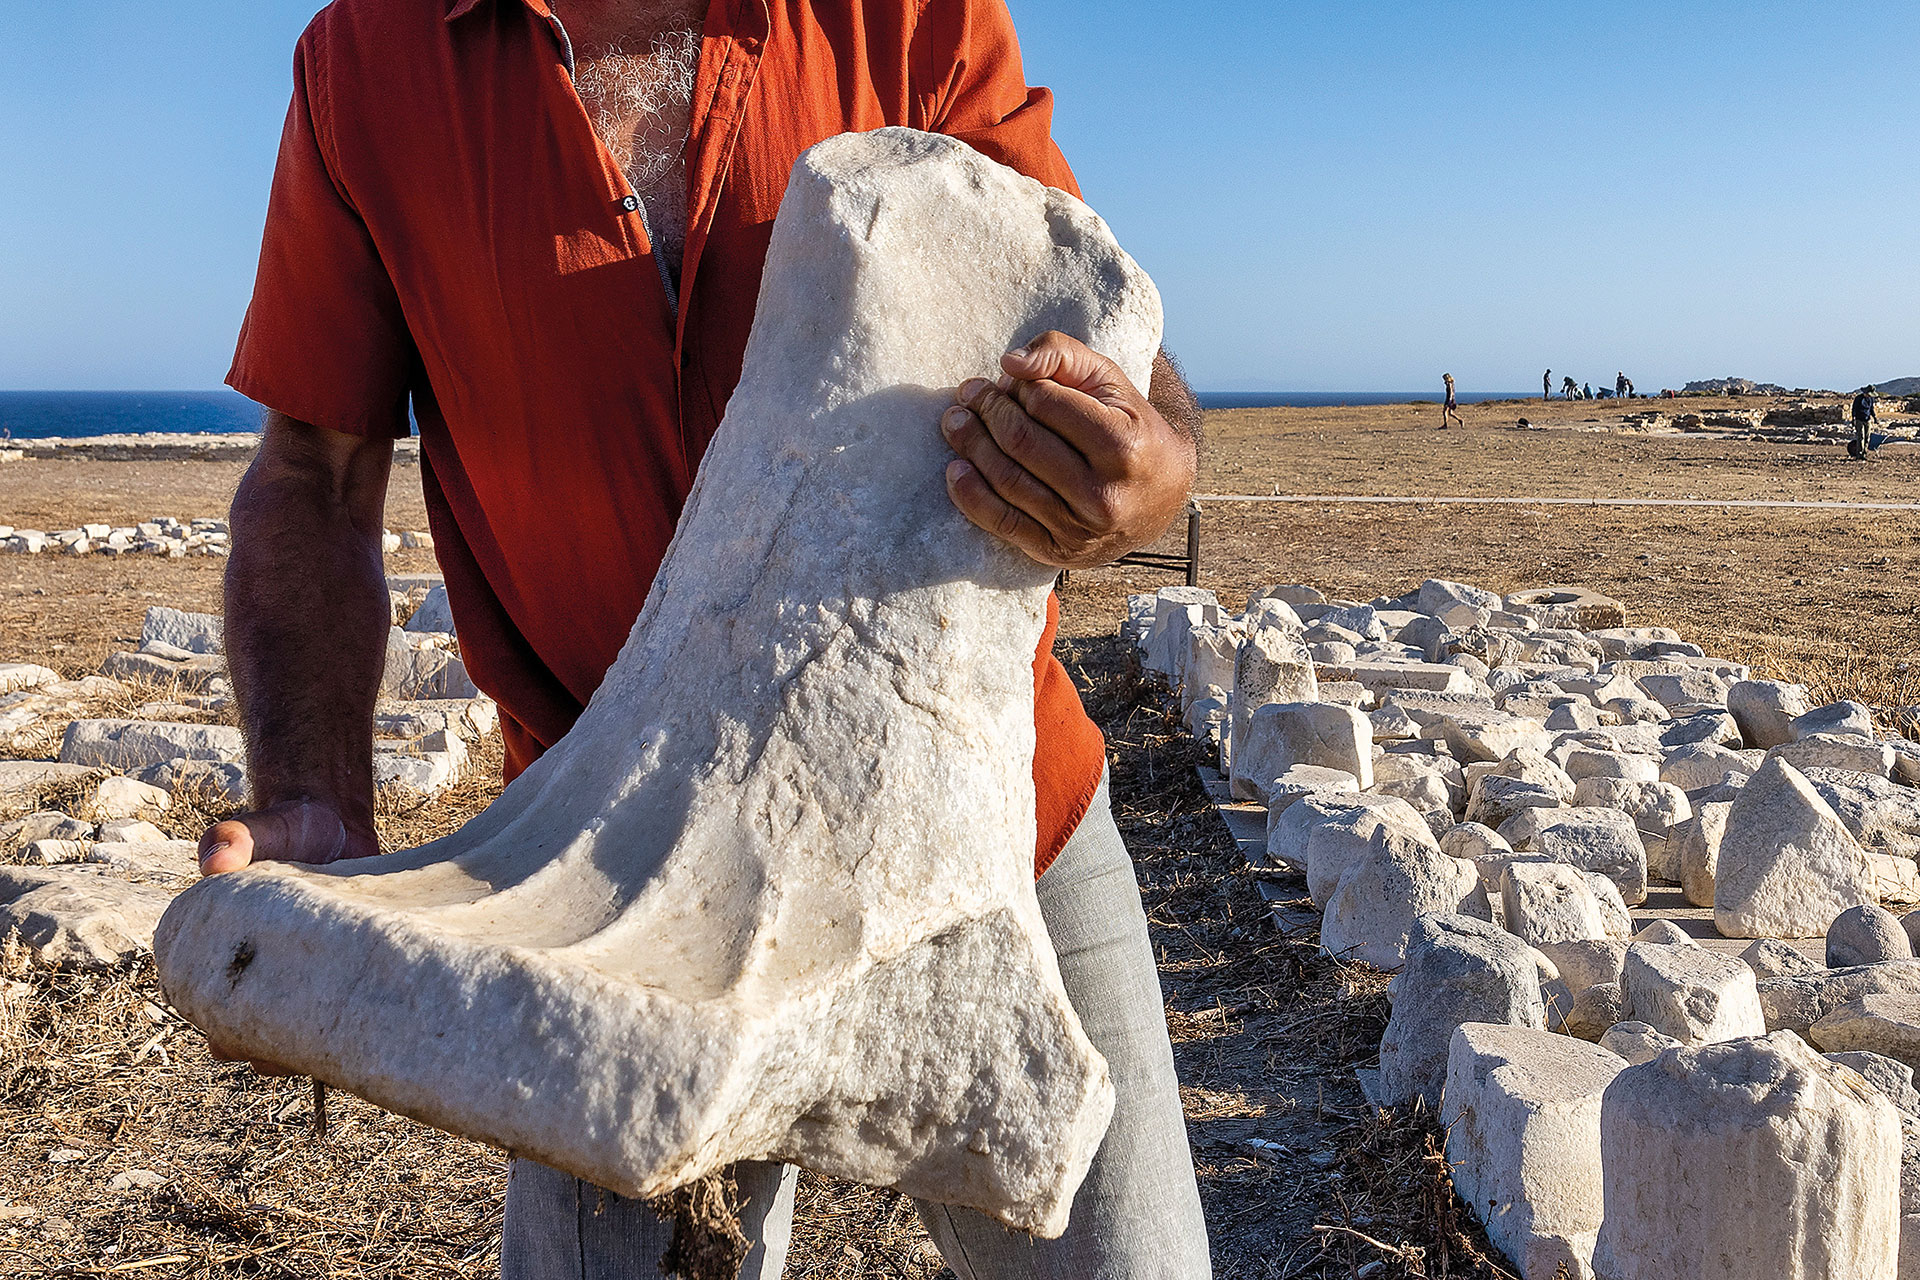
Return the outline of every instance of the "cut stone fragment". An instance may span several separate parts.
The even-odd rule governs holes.
[[[1920,995],[1920,960],[1890,962],[1841,970],[1820,970],[1811,974],[1763,979],[1758,982],[1759,995],[1769,1031],[1789,1030],[1805,1036],[1812,1025],[1843,1004],[1869,994]]]
[[[1460,760],[1502,761],[1518,748],[1529,747],[1544,753],[1551,745],[1551,738],[1546,729],[1536,721],[1495,711],[1463,711],[1439,715],[1436,724],[1451,753]]]
[[[156,652],[111,653],[103,662],[99,674],[122,680],[140,681],[164,686],[173,685],[186,692],[204,692],[217,687],[226,677],[225,659],[217,654],[200,655],[156,645]]]
[[[230,726],[102,719],[73,721],[63,739],[59,758],[65,763],[133,771],[179,759],[237,762],[244,752],[240,731]]]
[[[151,948],[155,928],[170,898],[166,892],[79,867],[0,867],[0,937],[17,930],[21,940],[49,966],[96,970],[112,967]]]
[[[1671,838],[1675,847],[1680,881],[1686,901],[1693,907],[1713,907],[1719,853],[1732,807],[1731,802],[1711,802],[1698,805],[1692,818],[1676,827]]]
[[[1645,674],[1636,681],[1648,695],[1670,710],[1692,704],[1711,704],[1726,706],[1729,686],[1711,672],[1699,669],[1675,673]]]
[[[1466,819],[1498,830],[1519,812],[1530,809],[1559,810],[1563,802],[1555,789],[1544,783],[1513,778],[1498,774],[1485,774],[1471,788],[1471,795],[1466,812]]]
[[[1742,741],[1738,727],[1732,717],[1724,712],[1708,711],[1675,719],[1660,728],[1657,741],[1662,750],[1698,744],[1738,747]]]
[[[1497,593],[1467,584],[1438,579],[1427,579],[1416,589],[1415,608],[1421,613],[1437,617],[1450,606],[1465,605],[1482,610],[1497,611],[1503,607],[1503,600]]]
[[[1823,965],[1788,943],[1775,939],[1758,939],[1740,953],[1740,957],[1754,972],[1757,979],[1807,975],[1823,972]]]
[[[1380,1104],[1400,1107],[1423,1097],[1429,1106],[1438,1106],[1447,1077],[1449,1048],[1457,1028],[1467,1022],[1544,1029],[1544,1012],[1534,958],[1525,945],[1490,922],[1458,915],[1429,915],[1416,920],[1409,934],[1405,969],[1394,981],[1393,1013],[1380,1046]]]
[[[1580,1040],[1597,1043],[1607,1029],[1626,1018],[1623,988],[1617,983],[1604,983],[1591,986],[1572,996],[1571,1005],[1562,1018],[1552,1024],[1553,1030]]]
[[[196,881],[199,874],[196,842],[163,839],[158,840],[118,841],[101,841],[90,844],[79,860],[84,863],[103,865],[140,878],[153,878],[180,885]]]
[[[1324,909],[1346,871],[1367,855],[1376,831],[1385,826],[1413,841],[1437,846],[1437,842],[1418,813],[1399,799],[1363,796],[1297,802],[1283,825],[1288,833],[1278,840],[1284,850],[1298,849],[1298,860],[1303,863],[1311,899]]]
[[[156,606],[148,609],[142,626],[141,641],[143,650],[154,644],[163,644],[191,654],[220,654],[223,650],[224,622],[220,616]]]
[[[1813,767],[1805,771],[1807,779],[1865,850],[1910,859],[1920,856],[1920,791],[1870,774]]]
[[[0,760],[0,795],[11,795],[52,785],[75,782],[100,776],[101,770],[95,766],[74,765],[42,761]]]
[[[1507,866],[1501,887],[1502,910],[1507,929],[1532,946],[1543,947],[1551,943],[1607,938],[1607,924],[1600,905],[1584,877],[1576,869],[1556,863],[1515,863]]]
[[[1769,758],[1732,804],[1715,871],[1715,923],[1723,936],[1738,938],[1771,937],[1822,937],[1835,918],[1849,907],[1872,904],[1878,900],[1865,853],[1801,773],[1778,758]]]
[[[1874,736],[1871,709],[1857,701],[1839,701],[1812,709],[1793,718],[1789,723],[1790,741],[1799,741],[1816,736],[1850,736],[1870,739]]]
[[[1542,945],[1537,948],[1555,967],[1561,980],[1572,995],[1588,987],[1604,983],[1617,983],[1622,974],[1628,943],[1613,939],[1583,939]]]
[[[1865,737],[1833,734],[1817,734],[1775,747],[1768,752],[1768,759],[1779,759],[1802,771],[1818,768],[1841,770],[1885,779],[1891,776],[1895,753],[1885,744]]]
[[[97,820],[106,821],[136,817],[144,813],[164,812],[171,804],[171,797],[166,791],[124,776],[113,776],[101,780],[86,808],[89,815]]]
[[[1920,1092],[1914,1088],[1914,1069],[1907,1064],[1874,1052],[1857,1050],[1825,1054],[1828,1059],[1856,1071],[1877,1091],[1906,1116],[1920,1116]]]
[[[1832,1010],[1811,1026],[1807,1037],[1818,1047],[1827,1052],[1866,1051],[1880,1054],[1912,1067],[1920,1066],[1920,996],[1880,993],[1863,995]]]
[[[1650,923],[1633,935],[1633,941],[1660,945],[1683,946],[1698,946],[1698,941],[1671,920],[1659,919]]]
[[[10,694],[24,690],[38,688],[59,682],[61,678],[56,671],[41,665],[29,663],[0,663],[0,694]]]
[[[1299,764],[1339,770],[1355,778],[1361,790],[1370,787],[1373,781],[1371,727],[1364,713],[1353,708],[1318,702],[1281,702],[1259,705],[1242,730],[1237,728],[1233,756],[1234,793],[1256,800],[1267,782]]]
[[[1231,720],[1231,781],[1235,796],[1244,799],[1256,799],[1258,784],[1277,774],[1293,763],[1310,763],[1345,769],[1359,776],[1359,769],[1333,759],[1305,758],[1280,761],[1257,757],[1250,720],[1256,711],[1270,704],[1323,706],[1312,661],[1297,634],[1277,626],[1264,626],[1255,630],[1236,650],[1234,682],[1229,701]],[[1371,760],[1371,727],[1363,714],[1348,708],[1333,708],[1337,711],[1349,711],[1359,719],[1360,760]],[[1362,780],[1362,788],[1370,782],[1370,776]]]
[[[1668,1049],[1681,1047],[1680,1042],[1659,1032],[1644,1022],[1625,1021],[1608,1028],[1599,1041],[1600,1046],[1620,1056],[1629,1065],[1636,1065],[1653,1060]]]
[[[1525,810],[1499,829],[1517,851],[1534,852],[1582,870],[1601,873],[1613,881],[1627,905],[1639,905],[1647,896],[1646,854],[1632,819],[1617,810],[1598,807],[1582,807],[1553,810]]]
[[[1405,962],[1409,935],[1419,917],[1438,914],[1458,914],[1491,921],[1491,909],[1476,871],[1468,864],[1442,853],[1426,831],[1423,839],[1384,824],[1374,831],[1367,852],[1344,871],[1326,904],[1321,931],[1321,948],[1329,955],[1386,970],[1399,969]]]
[[[1691,818],[1692,811],[1685,793],[1675,785],[1664,782],[1636,782],[1617,779],[1593,778],[1580,783],[1573,798],[1574,806],[1616,808],[1633,820],[1644,850],[1650,877],[1669,882],[1679,880],[1679,870],[1674,855],[1672,835],[1675,826]]]
[[[1346,771],[1298,764],[1262,786],[1262,797],[1271,815],[1282,812],[1297,800],[1315,794],[1358,795],[1357,780]]]
[[[1630,947],[1621,978],[1626,1016],[1645,1023],[1689,1046],[1765,1034],[1766,1028],[1753,971],[1740,960],[1693,945],[1677,946],[1637,943]]]
[[[1850,908],[1839,915],[1826,932],[1826,964],[1829,969],[1838,969],[1887,961],[1914,959],[1912,947],[1899,919],[1879,905],[1868,904]]]
[[[1764,750],[1792,739],[1791,721],[1811,709],[1804,685],[1768,680],[1749,680],[1736,683],[1728,690],[1726,705],[1741,730],[1746,746]]]
[[[1588,778],[1605,777],[1637,781],[1661,781],[1661,763],[1656,757],[1587,747],[1576,747],[1566,755],[1564,771],[1576,784]]]
[[[1851,1071],[1823,1059],[1794,1035],[1774,1035],[1674,1050],[1620,1073],[1604,1092],[1601,1119],[1604,1215],[1593,1260],[1598,1280],[1894,1280],[1899,1228],[1900,1128],[1896,1109]]]
[[[1671,784],[1686,792],[1693,792],[1718,785],[1733,776],[1748,777],[1755,771],[1756,766],[1739,753],[1720,746],[1702,743],[1674,748],[1667,753],[1664,762],[1659,765],[1659,781]]]
[[[218,761],[176,759],[139,770],[135,775],[139,780],[174,794],[197,795],[238,804],[246,802],[248,792],[245,769],[237,763]]]
[[[1600,1154],[1600,1116],[1602,1093],[1626,1064],[1610,1051],[1547,1033],[1518,1027],[1465,1023],[1453,1034],[1442,1121],[1456,1190],[1486,1228],[1490,1240],[1518,1267],[1522,1280],[1590,1276],[1591,1251],[1600,1226],[1604,1199]]]
[[[436,584],[428,592],[424,600],[408,619],[404,626],[405,630],[416,632],[451,633],[455,630],[450,604],[444,584]]]
[[[798,160],[773,232],[744,369],[632,635],[576,726],[456,835],[409,852],[321,867],[269,862],[203,881],[177,898],[159,938],[160,978],[172,1005],[234,1051],[271,1059],[395,1110],[536,1159],[627,1196],[656,1196],[740,1159],[776,1160],[981,1211],[1019,1229],[1056,1236],[1111,1116],[1113,1089],[1064,992],[1034,894],[1033,659],[1055,574],[967,523],[947,500],[938,416],[962,379],[992,374],[1006,348],[1054,329],[1083,339],[1144,387],[1161,337],[1153,286],[1086,207],[945,137],[888,128],[818,143]]]

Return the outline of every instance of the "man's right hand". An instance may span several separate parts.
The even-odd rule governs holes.
[[[214,824],[200,838],[198,854],[201,873],[208,876],[239,870],[257,861],[283,861],[322,864],[342,859],[370,856],[379,852],[377,839],[372,830],[346,820],[334,806],[318,800],[293,800]]]

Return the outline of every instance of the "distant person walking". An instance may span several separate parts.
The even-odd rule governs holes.
[[[1878,450],[1872,439],[1871,428],[1877,424],[1877,407],[1876,388],[1870,384],[1853,399],[1851,410],[1851,417],[1855,435],[1848,447],[1849,454],[1856,459],[1864,459]]]
[[[1590,383],[1583,385],[1583,399],[1591,400],[1595,397]]]
[[[1547,369],[1543,374],[1543,400],[1550,400],[1551,396],[1551,369]]]
[[[1459,413],[1456,395],[1455,381],[1451,372],[1443,375],[1445,387],[1442,430],[1449,429],[1452,423],[1457,422],[1464,428],[1464,422]]]

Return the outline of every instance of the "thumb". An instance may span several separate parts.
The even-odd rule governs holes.
[[[251,830],[242,821],[228,820],[216,824],[205,832],[199,841],[198,858],[202,876],[210,876],[238,870],[251,864],[255,856],[255,844]]]
[[[1125,403],[1134,390],[1130,381],[1114,362],[1078,340],[1057,332],[1047,332],[1029,344],[1004,353],[1001,363],[1003,370],[1012,378],[1028,382],[1047,380],[1079,391],[1102,402],[1116,407]]]

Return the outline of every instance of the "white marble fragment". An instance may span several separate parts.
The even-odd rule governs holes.
[[[1770,758],[1733,802],[1715,868],[1715,922],[1726,937],[1818,937],[1847,908],[1878,901],[1865,853],[1800,771],[1777,758]]]
[[[655,1195],[741,1158],[773,1159],[974,1209],[1036,1234],[1056,1235],[1109,1120],[1113,1090],[1062,989],[1033,891],[1032,662],[1054,573],[973,528],[950,505],[937,419],[961,380],[994,372],[1004,349],[1054,328],[1083,338],[1144,387],[1160,337],[1160,304],[1149,282],[1086,208],[944,137],[890,129],[827,140],[801,156],[776,223],[743,372],[634,632],[576,727],[464,830],[419,850],[321,867],[266,863],[203,882],[179,897],[158,938],[162,982],[173,1005],[232,1049],[265,1056],[432,1123],[529,1155],[627,1195]]]

